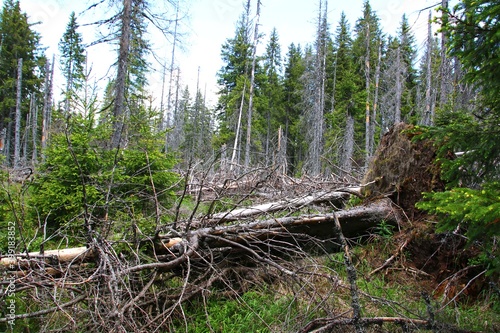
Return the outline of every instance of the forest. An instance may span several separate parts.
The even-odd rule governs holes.
[[[23,0],[4,0],[0,21],[0,332],[500,332],[500,3],[488,0],[442,1],[419,12],[429,18],[425,47],[418,48],[412,25],[404,14],[396,31],[383,31],[380,17],[365,0],[356,22],[350,22],[342,11],[337,22],[329,22],[329,0],[317,0],[315,34],[307,45],[291,43],[283,53],[278,30],[263,31],[259,20],[267,0],[244,0],[233,30],[219,49],[223,65],[216,75],[217,103],[210,107],[199,80],[195,90],[183,84],[182,71],[174,59],[185,41],[180,28],[185,4],[178,0],[166,1],[161,8],[152,0],[90,1],[86,11],[99,10],[105,16],[89,23],[73,11],[59,40],[57,57],[46,54],[37,25],[23,10]],[[112,47],[115,56],[103,90],[97,87],[87,49],[100,43]],[[151,59],[162,59],[162,88],[153,89],[150,81]],[[163,35],[170,54],[158,56],[150,32]],[[95,40],[83,42],[82,26],[101,29]],[[58,78],[64,82],[62,92],[54,86]]]

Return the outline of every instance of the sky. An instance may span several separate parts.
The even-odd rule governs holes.
[[[188,85],[194,95],[199,69],[200,89],[206,91],[208,104],[213,106],[216,101],[216,73],[223,65],[220,54],[222,44],[229,38],[234,37],[236,24],[243,10],[243,0],[180,0],[183,10],[181,24],[179,28],[183,35],[181,43],[176,50],[176,63],[181,69],[182,83]],[[315,40],[315,26],[318,14],[318,0],[261,0],[262,4],[259,31],[265,35],[257,47],[258,54],[264,52],[271,29],[276,28],[280,39],[282,56],[286,55],[289,46],[292,42],[303,46]],[[46,55],[50,58],[58,54],[57,44],[65,30],[71,12],[80,13],[91,4],[100,1],[96,0],[20,0],[22,11],[27,13],[31,23],[38,22],[32,27],[42,35],[41,45],[47,48]],[[428,7],[438,4],[439,0],[370,0],[371,7],[378,15],[383,32],[395,36],[402,17],[405,12],[417,40],[417,49],[423,49],[427,33]],[[158,103],[161,93],[162,70],[159,62],[170,62],[172,43],[157,33],[150,36],[150,42],[158,55],[151,62],[153,70],[150,79],[151,88]],[[96,82],[102,86],[112,72],[110,68],[116,58],[116,51],[104,45],[90,47],[88,56]],[[362,14],[364,0],[329,0],[328,15],[331,32],[335,31],[342,11],[344,11],[352,28],[357,20]],[[107,14],[102,10],[107,7],[100,7],[76,19],[81,26]],[[80,31],[83,35],[84,43],[90,43],[97,39],[95,28],[82,26]],[[166,1],[151,0],[157,6],[161,7]],[[62,81],[56,81],[56,89],[63,90]],[[256,0],[252,0],[254,14]]]

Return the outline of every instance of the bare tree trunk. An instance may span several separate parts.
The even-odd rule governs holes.
[[[24,129],[24,133],[21,142],[22,140],[22,152],[21,159],[22,165],[26,165],[28,152],[28,144],[30,139],[29,137],[31,133],[30,132],[32,119],[31,121],[32,111],[31,107],[32,107],[31,102],[30,101],[30,106],[28,112],[27,111]]]
[[[278,141],[277,162],[278,169],[280,174],[285,175],[286,175],[287,171],[287,167],[286,150],[287,140],[286,135],[283,131],[282,127],[280,126],[278,130]]]
[[[173,77],[175,58],[175,54],[177,38],[177,34],[179,17],[179,3],[177,0],[176,5],[176,15],[174,29],[173,41],[171,55],[171,59],[169,73],[170,77],[169,78],[169,89],[167,99],[167,111],[166,124],[165,128],[169,128],[171,121],[172,108],[171,101],[172,103],[173,85]],[[164,75],[163,78],[162,89],[161,106],[162,108],[161,113],[163,118],[163,95],[164,79]]]
[[[260,15],[260,9],[261,1],[257,0],[256,17],[253,46],[252,55],[252,62],[250,79],[249,96],[249,101],[247,117],[247,131],[246,136],[245,157],[244,164],[245,168],[249,168],[250,160],[251,139],[252,121],[253,95],[255,76],[256,54],[258,39],[259,39],[258,30]]]
[[[352,171],[352,159],[354,148],[354,117],[350,109],[352,107],[348,104],[346,115],[347,113],[346,125],[343,145],[341,159],[341,166],[342,170],[346,175],[350,175]]]
[[[270,111],[273,107],[273,105],[268,105],[266,113],[267,130],[266,130],[265,151],[265,166],[268,167],[270,163],[271,159],[270,145],[271,135],[271,118]],[[278,140],[278,144],[279,146],[279,142]]]
[[[429,12],[428,29],[427,48],[426,71],[426,83],[425,106],[425,110],[422,123],[427,126],[429,126],[433,124],[434,115],[434,111],[432,105],[432,95],[431,97],[432,82],[431,78],[432,74],[431,59],[432,61],[432,29],[431,25],[432,21],[431,12]]]
[[[44,102],[42,114],[43,115],[42,124],[42,136],[41,141],[42,155],[42,159],[46,158],[44,152],[48,142],[49,130],[51,119],[51,106],[52,86],[54,70],[54,56],[51,64],[47,61],[46,68],[46,73],[44,97]],[[52,66],[50,70],[48,69]]]
[[[323,123],[325,84],[326,44],[326,24],[327,4],[323,12],[322,5],[324,1],[321,0],[319,9],[316,53],[315,68],[312,80],[314,83],[314,102],[310,116],[308,129],[310,139],[308,163],[308,171],[311,175],[316,176],[320,175],[321,171],[321,158],[323,135]]]
[[[14,141],[14,159],[13,163],[14,167],[20,166],[20,152],[21,146],[20,148],[21,124],[21,104],[22,90],[21,92],[22,86],[22,69],[23,59],[19,57],[18,61],[17,78],[17,90],[16,101],[15,118]]]
[[[368,20],[366,23],[366,33],[365,37],[366,41],[365,66],[365,88],[366,92],[365,119],[365,167],[367,167],[371,156],[370,152],[371,140],[372,140],[370,128],[371,128],[370,105],[370,26]]]
[[[30,106],[32,117],[32,155],[31,159],[32,163],[30,164],[35,165],[37,162],[37,145],[38,119],[38,108],[36,104],[36,100],[34,92],[31,97],[31,108]]]
[[[335,101],[336,94],[337,76],[337,66],[338,54],[338,50],[335,54],[334,66],[333,81],[332,94],[331,101],[332,105],[331,112],[333,114],[335,110],[336,105],[336,99]]]
[[[359,193],[361,192],[360,188],[357,187],[353,188],[349,188],[349,190],[328,192],[324,191],[318,192],[308,195],[292,198],[287,198],[282,200],[271,202],[249,207],[241,208],[230,211],[213,214],[212,219],[223,221],[232,221],[258,215],[267,214],[277,211],[304,207],[313,204],[328,202],[337,207],[342,207],[348,200],[351,194],[349,193]]]
[[[403,89],[402,84],[402,80],[401,55],[401,50],[399,46],[396,52],[396,83],[395,106],[395,113],[394,122],[397,123],[401,122],[401,109],[402,89]]]
[[[450,76],[450,63],[446,53],[447,34],[444,30],[441,33],[441,50],[440,77],[441,79],[440,96],[439,104],[442,108],[448,101],[448,96],[451,91],[450,87],[452,79]],[[442,11],[442,24],[445,25],[448,20],[448,14]],[[448,10],[448,0],[441,0],[441,6],[444,10]]]
[[[370,130],[370,138],[371,136],[370,145],[370,154],[372,157],[375,149],[375,127],[377,116],[379,88],[380,74],[381,63],[382,51],[382,40],[379,40],[378,57],[377,63],[375,71],[375,85],[374,98],[372,114],[372,118]],[[380,131],[383,133],[383,129]]]
[[[123,10],[121,18],[121,32],[119,45],[118,66],[115,87],[115,99],[113,113],[113,133],[111,143],[113,148],[116,148],[120,146],[123,140],[122,136],[124,132],[126,115],[125,108],[125,103],[126,81],[130,49],[131,29],[131,14],[132,0],[123,0]]]
[[[246,86],[246,79],[243,86],[243,88],[242,95],[239,110],[237,125],[235,136],[235,139],[233,147],[230,169],[232,171],[235,164],[236,159],[237,155],[239,139],[240,137],[241,125],[243,108],[245,96]]]

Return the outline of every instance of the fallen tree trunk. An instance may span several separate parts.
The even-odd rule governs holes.
[[[348,237],[366,233],[370,228],[374,228],[382,222],[394,225],[398,222],[398,213],[393,207],[390,200],[386,199],[361,206],[328,214],[295,216],[262,220],[256,220],[245,223],[237,223],[229,225],[202,228],[189,231],[183,238],[182,245],[186,248],[182,252],[184,257],[195,254],[196,250],[201,246],[208,248],[235,247],[235,243],[245,243],[275,237],[278,233],[282,238],[287,235],[291,238],[299,234],[321,239],[335,238],[335,215],[341,224],[343,233]],[[91,258],[93,252],[84,247],[45,251],[43,255],[34,251],[28,254],[15,254],[0,260],[0,266],[10,270],[16,270],[28,267],[33,262],[67,263],[76,260],[87,260]],[[156,268],[170,269],[179,266],[184,261],[179,257],[166,256],[167,262],[160,262],[141,266],[141,269]],[[168,239],[170,235],[159,235],[159,239]],[[169,249],[165,248],[166,253],[172,253]],[[137,270],[131,267],[131,271]]]
[[[223,221],[232,221],[247,217],[259,215],[265,213],[269,213],[287,209],[298,208],[304,206],[326,202],[330,202],[334,205],[342,208],[344,204],[349,198],[351,193],[359,193],[361,188],[351,188],[344,191],[320,192],[309,195],[291,199],[286,199],[254,206],[237,209],[231,211],[218,213],[212,216],[213,219]]]
[[[19,268],[24,268],[29,267],[30,261],[49,262],[66,263],[77,260],[83,260],[92,257],[91,251],[85,247],[72,248],[51,250],[44,251],[43,253],[37,252],[10,254],[6,257],[0,259],[0,265],[10,270],[15,270]]]
[[[350,209],[338,211],[330,214],[314,215],[305,215],[294,217],[290,217],[276,218],[239,224],[204,228],[192,231],[190,234],[195,234],[202,238],[205,235],[227,236],[234,235],[242,235],[253,231],[266,230],[275,230],[286,231],[292,233],[305,233],[311,236],[321,236],[332,234],[335,221],[334,217],[337,216],[341,224],[343,233],[348,237],[364,233],[369,229],[375,227],[383,221],[389,224],[397,224],[398,218],[397,212],[393,207],[391,201],[387,199],[383,199],[366,205],[358,206]]]

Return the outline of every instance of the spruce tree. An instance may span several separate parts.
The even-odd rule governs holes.
[[[305,72],[305,65],[300,45],[296,47],[293,43],[289,45],[286,60],[283,83],[284,113],[284,135],[286,139],[286,151],[288,170],[289,174],[294,175],[301,171],[301,167],[304,161],[305,147],[305,138],[303,128],[302,93],[304,89],[302,78]]]
[[[403,68],[404,76],[402,84],[403,88],[401,98],[401,110],[402,120],[406,122],[411,122],[415,115],[416,107],[416,96],[417,76],[417,72],[415,68],[415,61],[417,56],[416,45],[415,46],[416,40],[412,31],[406,15],[402,16],[401,24],[398,30],[398,39],[401,59],[400,61]]]
[[[478,94],[474,102],[466,109],[459,112],[452,110],[448,113],[440,114],[436,122],[441,126],[430,129],[430,133],[439,145],[439,155],[443,171],[442,175],[448,182],[448,190],[440,193],[427,193],[425,202],[419,204],[419,208],[425,209],[440,216],[440,229],[458,232],[464,231],[469,241],[483,250],[477,261],[492,271],[500,272],[500,256],[498,244],[498,236],[500,232],[500,163],[500,144],[499,140],[500,98],[498,92],[500,88],[500,70],[498,66],[500,59],[500,7],[498,3],[484,0],[474,1],[466,0],[458,4],[453,15],[456,19],[442,22],[444,30],[448,37],[447,47],[450,55],[460,60],[467,73],[465,77],[466,82],[474,86]],[[452,152],[462,152],[450,160],[449,156]]]
[[[272,147],[272,138],[276,136],[279,129],[285,122],[283,111],[283,88],[281,74],[281,51],[278,34],[275,28],[271,32],[264,57],[264,71],[266,75],[265,84],[263,88],[263,98],[265,114],[263,116],[265,119],[265,146],[266,166],[270,163],[271,153],[275,151]],[[282,148],[286,151],[286,146]]]
[[[219,123],[219,130],[215,139],[215,145],[219,147],[225,144],[231,145],[233,147],[230,153],[232,156],[232,162],[236,162],[240,160],[241,148],[241,138],[243,131],[243,110],[247,110],[247,105],[249,89],[249,74],[251,62],[251,49],[249,25],[249,14],[247,9],[238,21],[234,37],[229,39],[222,45],[221,56],[224,66],[217,72],[219,89],[218,95],[217,116]]]
[[[149,67],[146,59],[152,50],[146,37],[149,21],[156,27],[163,27],[158,21],[161,14],[150,16],[151,4],[145,0],[123,0],[117,13],[105,21],[111,31],[110,35],[112,40],[117,41],[118,46],[117,50],[116,75],[114,82],[114,100],[112,106],[112,116],[113,134],[110,144],[115,148],[126,144],[129,135],[127,126],[131,113],[140,111],[147,98],[145,92],[147,84],[146,78]],[[166,34],[166,29],[162,30]]]
[[[81,34],[77,31],[79,26],[76,20],[76,16],[73,11],[70,15],[70,19],[65,32],[62,37],[59,43],[60,57],[60,61],[63,75],[66,80],[66,89],[64,93],[65,108],[65,112],[69,112],[71,108],[75,108],[71,104],[75,101],[75,97],[84,84],[85,76],[84,68],[86,60],[85,49],[83,45]]]
[[[329,119],[331,130],[328,134],[329,143],[333,150],[337,151],[336,158],[331,158],[337,162],[341,170],[341,174],[350,174],[352,171],[352,161],[354,156],[355,138],[355,127],[354,129],[356,107],[363,105],[363,101],[359,93],[359,88],[362,84],[360,77],[356,74],[355,67],[355,60],[353,52],[353,42],[351,35],[350,27],[344,12],[342,12],[340,20],[337,27],[334,41],[335,63],[335,68],[333,89],[332,96],[332,111],[329,115]]]
[[[364,90],[365,98],[364,114],[360,110],[356,112],[356,119],[364,119],[365,131],[364,139],[365,155],[365,166],[368,163],[371,156],[370,148],[373,144],[375,129],[375,120],[371,116],[371,110],[373,102],[374,88],[374,70],[378,57],[378,52],[380,41],[382,34],[379,23],[379,18],[372,9],[368,0],[365,0],[363,7],[363,15],[357,22],[354,29],[356,34],[353,47],[356,59],[357,72],[364,78],[364,86],[360,87],[360,92]]]

